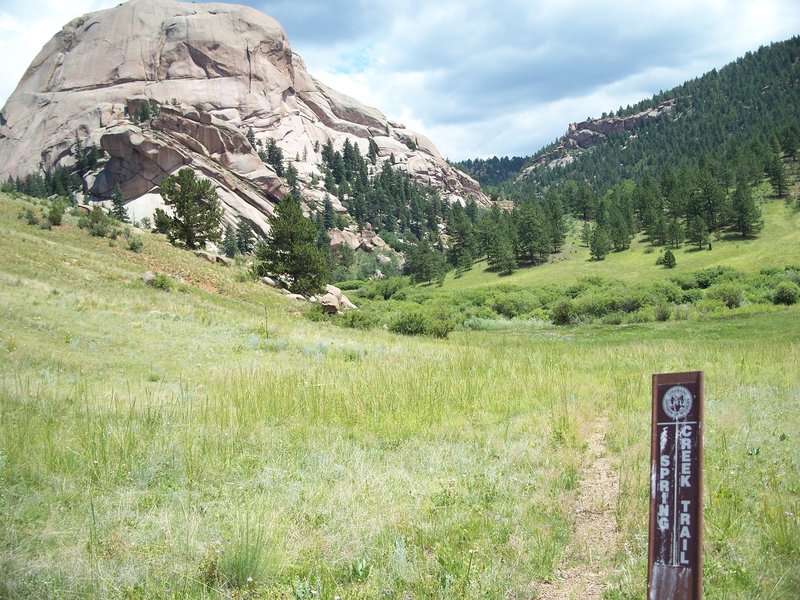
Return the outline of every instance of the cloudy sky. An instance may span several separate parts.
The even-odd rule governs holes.
[[[294,50],[303,57],[311,73],[332,87],[349,94],[430,137],[444,155],[452,159],[531,154],[566,131],[568,123],[633,103],[724,64],[759,46],[800,34],[800,6],[796,0],[593,0],[271,0],[242,0],[281,21]],[[84,13],[117,5],[120,0],[0,0],[0,101],[2,105],[42,45],[70,19]]]

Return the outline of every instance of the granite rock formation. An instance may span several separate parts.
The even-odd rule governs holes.
[[[185,166],[214,181],[229,221],[246,217],[260,234],[268,229],[266,217],[287,190],[285,181],[261,160],[247,136],[251,128],[257,141],[274,140],[297,169],[306,208],[320,204],[326,193],[311,186],[312,175],[320,175],[321,155],[315,150],[329,141],[340,150],[347,138],[366,155],[370,139],[377,144],[379,162],[393,155],[398,168],[406,170],[415,181],[435,187],[453,203],[471,197],[484,206],[490,202],[473,179],[449,166],[429,139],[387,119],[382,113],[328,87],[310,76],[300,56],[293,53],[280,23],[252,8],[226,4],[191,4],[160,0],[131,0],[116,7],[75,18],[43,47],[0,113],[0,177],[25,175],[38,169],[73,164],[76,139],[83,145],[95,144],[102,149],[100,166],[84,179],[84,193],[88,201],[107,199],[117,183],[122,186],[131,218],[149,216],[161,203],[158,187],[161,178]],[[156,117],[140,123],[135,118],[145,104]],[[337,200],[335,210],[344,210]]]

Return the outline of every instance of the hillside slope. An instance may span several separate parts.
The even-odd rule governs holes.
[[[561,574],[591,568],[592,596],[644,596],[651,373],[699,368],[705,370],[707,404],[705,597],[795,597],[800,588],[796,566],[800,441],[798,399],[800,322],[796,307],[722,318],[616,327],[526,328],[455,332],[448,341],[397,336],[382,330],[349,330],[301,318],[302,305],[242,276],[244,268],[213,265],[167,244],[161,236],[134,232],[145,244],[139,253],[127,250],[125,240],[91,237],[69,217],[50,231],[27,223],[23,213],[46,206],[0,194],[0,587],[2,598],[314,597],[544,597],[560,587]],[[618,481],[601,510],[616,528],[618,542],[598,553],[582,546],[582,532],[592,526],[594,499],[584,496],[602,465]],[[149,287],[139,280],[146,268],[167,275],[173,286]]]
[[[507,174],[505,183],[483,178],[488,161],[476,160],[455,164],[475,176],[484,184],[498,185],[500,194],[515,198],[529,196],[568,179],[587,182],[595,192],[601,193],[623,179],[639,179],[646,174],[656,176],[665,168],[675,169],[709,160],[729,160],[734,155],[753,155],[757,161],[763,151],[756,147],[766,140],[782,143],[789,129],[793,128],[794,148],[800,143],[797,139],[800,125],[800,37],[796,37],[760,48],[723,67],[628,107],[609,107],[611,114],[569,125],[564,136],[529,157],[525,166]]]

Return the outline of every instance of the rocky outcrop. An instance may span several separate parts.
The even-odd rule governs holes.
[[[644,123],[659,120],[665,115],[671,113],[674,107],[674,100],[669,100],[651,109],[626,117],[610,117],[599,119],[591,119],[578,123],[571,123],[569,127],[563,143],[564,148],[578,148],[587,149],[598,143],[606,140],[612,134],[628,131]]]
[[[321,178],[319,146],[330,141],[340,151],[347,139],[366,155],[370,139],[377,145],[379,161],[394,156],[397,167],[407,171],[415,181],[433,186],[454,203],[471,196],[482,205],[490,203],[475,181],[450,166],[427,138],[388,120],[382,113],[323,85],[309,74],[301,58],[293,53],[280,23],[250,7],[223,4],[191,4],[160,0],[131,0],[112,9],[88,14],[69,22],[39,53],[0,113],[0,177],[25,175],[38,169],[71,164],[76,139],[84,145],[96,144],[104,154],[97,171],[86,177],[87,200],[105,199],[120,183],[132,218],[147,216],[159,205],[158,184],[163,177],[186,165],[215,182],[229,221],[246,217],[261,234],[268,229],[266,218],[287,191],[284,181],[262,161],[246,136],[251,128],[257,142],[275,141],[296,168],[307,207],[318,203],[324,192],[311,186],[312,178]],[[139,124],[137,117],[144,108],[156,116]],[[345,211],[337,200],[336,212]]]
[[[603,143],[613,134],[622,133],[632,130],[646,123],[660,120],[665,116],[671,114],[674,109],[675,101],[669,100],[653,108],[625,117],[608,117],[600,119],[588,119],[584,121],[570,124],[565,135],[558,140],[558,144],[555,149],[539,155],[521,172],[520,179],[528,176],[532,171],[544,167],[552,168],[560,166],[566,166],[575,160],[575,156],[570,151],[589,149],[599,143]]]

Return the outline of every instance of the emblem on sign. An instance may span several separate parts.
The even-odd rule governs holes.
[[[682,386],[672,386],[665,394],[663,398],[663,407],[664,411],[669,418],[676,420],[685,418],[691,410],[693,401],[691,392],[686,388]]]

